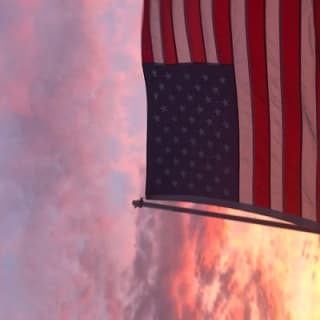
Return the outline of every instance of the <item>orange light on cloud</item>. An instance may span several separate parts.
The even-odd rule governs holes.
[[[191,314],[193,319],[200,320],[205,316],[209,319],[253,319],[298,320],[304,319],[317,320],[320,315],[320,308],[318,302],[320,297],[319,258],[320,249],[318,236],[310,234],[242,223],[228,222],[217,219],[201,218],[184,215],[180,218],[183,228],[185,241],[181,246],[177,247],[176,268],[175,272],[169,271],[161,275],[170,287],[168,294],[172,303],[175,307],[179,319]],[[193,223],[198,223],[202,227],[196,228],[194,232],[190,231]],[[166,214],[164,219],[170,220],[170,214]],[[155,233],[156,238],[161,242],[161,238]],[[154,212],[155,216],[159,213],[162,220],[161,213]],[[172,242],[173,247],[177,246]]]

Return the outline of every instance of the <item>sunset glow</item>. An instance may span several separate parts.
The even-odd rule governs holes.
[[[0,6],[0,82],[1,86],[0,107],[0,258],[0,319],[21,320],[101,320],[105,319],[120,320],[168,319],[205,320],[213,319],[320,320],[320,238],[314,235],[277,229],[145,209],[132,209],[131,201],[143,195],[145,182],[145,156],[146,112],[145,89],[140,61],[140,36],[142,1],[128,0],[29,1],[25,0],[2,0]]]

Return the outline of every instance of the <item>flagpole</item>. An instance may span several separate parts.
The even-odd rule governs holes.
[[[255,206],[251,205],[218,199],[211,199],[195,196],[179,196],[175,195],[155,196],[153,195],[148,198],[149,200],[164,201],[186,202],[190,203],[206,205],[210,205],[248,212],[248,213],[253,214],[259,215],[274,219],[283,221],[285,223],[298,225],[303,226],[308,229],[312,229],[318,226],[320,227],[318,223],[314,221],[308,220],[299,216],[290,214],[285,212],[281,212],[270,209]]]
[[[291,230],[299,231],[316,234],[320,234],[320,226],[308,227],[274,221],[238,216],[231,215],[223,213],[219,213],[208,211],[191,208],[184,208],[176,206],[162,204],[144,201],[142,197],[141,199],[132,201],[132,205],[136,208],[148,208],[171,211],[177,213],[190,214],[203,217],[216,218],[234,221],[241,222],[249,223],[266,226],[284,229]]]

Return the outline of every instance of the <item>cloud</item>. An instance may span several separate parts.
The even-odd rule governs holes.
[[[172,215],[162,212],[149,212],[145,209],[137,217],[137,248],[131,286],[131,294],[134,298],[126,310],[126,319],[196,319],[201,309],[197,300],[200,294],[198,280],[200,269],[195,266],[194,262],[202,259],[203,251],[206,247],[206,242],[215,239],[217,246],[224,242],[224,235],[223,222],[219,221],[214,225],[205,219],[196,219],[191,217],[179,215]],[[212,230],[215,234],[208,232],[206,235],[207,226],[212,226]],[[215,251],[215,246],[208,242],[211,252]],[[201,273],[202,281],[206,277]]]
[[[318,236],[238,223],[224,222],[220,220],[187,216],[177,216],[173,214],[143,209],[137,220],[137,250],[130,294],[133,298],[126,310],[126,319],[238,319],[242,320],[259,319],[318,319],[319,309],[316,301],[319,297],[316,273],[320,270]]]
[[[127,87],[126,82],[136,78],[136,69],[131,58],[126,62],[127,74],[122,70],[116,70],[114,59],[121,42],[108,34],[109,22],[106,16],[114,11],[114,3],[102,0],[69,2],[45,1],[1,1],[0,19],[1,23],[0,84],[3,88],[0,100],[0,149],[1,249],[0,279],[4,285],[0,291],[0,299],[6,303],[0,310],[0,319],[103,319],[107,317],[122,319],[122,300],[129,266],[134,252],[133,243],[134,228],[132,210],[128,208],[134,192],[133,185],[139,189],[139,170],[142,164],[141,147],[135,140],[140,133],[128,133],[130,113],[125,112],[130,107],[128,101],[134,97],[138,100],[133,87]],[[107,141],[111,136],[118,147],[118,154],[111,157],[112,148],[108,148]],[[120,175],[125,183],[113,190],[114,182]],[[116,24],[116,38],[124,35],[117,34],[122,27]],[[117,48],[112,48],[110,41],[116,41]],[[133,181],[129,176],[134,170]]]

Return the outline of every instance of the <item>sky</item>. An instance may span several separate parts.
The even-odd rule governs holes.
[[[314,235],[205,218],[132,208],[131,201],[143,195],[145,182],[145,153],[146,109],[145,90],[140,58],[141,0],[0,0],[0,9],[0,285],[0,319],[21,320],[103,320],[188,319],[192,320],[229,319],[320,320],[320,238]]]

